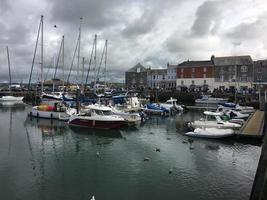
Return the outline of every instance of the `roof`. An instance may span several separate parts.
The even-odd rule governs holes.
[[[179,64],[178,67],[194,67],[209,66],[213,66],[213,62],[210,60],[205,60],[203,61],[186,61]]]
[[[221,66],[238,65],[248,65],[253,63],[253,60],[252,62],[251,56],[247,55],[243,56],[235,56],[219,57],[214,57],[214,62],[215,66]]]
[[[152,74],[163,75],[167,73],[167,69],[150,69],[149,68],[148,73]]]
[[[144,67],[144,66],[139,63],[137,64],[133,67],[126,71],[129,72],[138,72],[138,69],[140,69],[139,73],[140,72],[144,72],[148,70]]]

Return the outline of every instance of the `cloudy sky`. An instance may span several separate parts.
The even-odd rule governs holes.
[[[99,63],[105,39],[108,39],[108,59],[107,64],[109,81],[123,81],[125,71],[139,62],[146,66],[150,66],[154,68],[164,68],[167,62],[172,63],[177,63],[187,60],[202,60],[209,59],[212,54],[216,56],[241,55],[251,55],[254,60],[267,58],[267,0],[261,0],[104,0],[18,0],[14,1],[8,0],[0,0],[0,81],[8,81],[8,73],[6,47],[9,45],[12,76],[14,81],[28,81],[40,17],[44,14],[44,55],[45,75],[54,58],[58,55],[61,37],[65,35],[65,67],[69,69],[77,39],[80,21],[80,17],[83,17],[82,25],[81,56],[85,58],[85,66],[87,70],[94,34],[98,35],[97,48],[98,46],[97,59]],[[34,72],[34,80],[40,78],[40,45],[39,43]],[[77,72],[73,71],[71,79],[75,80]],[[54,70],[50,69],[48,75],[51,79]],[[77,69],[77,57],[73,68]],[[61,76],[61,69],[57,76]]]

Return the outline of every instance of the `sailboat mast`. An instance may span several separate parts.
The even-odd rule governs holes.
[[[8,62],[9,76],[9,89],[11,93],[11,83],[12,85],[11,80],[11,75],[10,64],[9,51],[8,46],[6,47],[7,53]]]
[[[82,60],[82,83],[84,83],[84,69],[85,61],[85,57],[83,57]]]
[[[77,84],[79,84],[79,69],[80,55],[80,48],[81,34],[82,19],[82,18],[81,16],[80,21],[79,33],[78,42],[78,57],[77,72]]]
[[[41,16],[41,94],[43,94],[43,16]]]
[[[97,36],[95,33],[95,49],[94,62],[95,66],[94,73],[94,93],[96,93],[96,72],[97,64],[96,57],[97,43]]]
[[[62,37],[62,77],[63,85],[63,89],[65,92],[64,85],[64,34]]]
[[[94,51],[94,47],[95,43],[93,41],[93,44],[90,57],[89,64],[89,65],[86,78],[85,83],[85,87],[87,85],[90,71],[91,69],[92,60]]]
[[[105,59],[104,68],[105,66],[104,71],[104,88],[106,88],[106,76],[107,70],[106,69],[107,65],[106,67],[107,61],[107,50],[108,40],[106,40],[105,45]]]
[[[35,61],[37,47],[39,39],[39,37],[41,26],[43,20],[43,16],[41,16],[41,18],[38,29],[37,38],[36,40],[34,53],[32,63],[30,74],[28,85],[28,89],[30,89],[30,87],[32,76],[33,68]]]

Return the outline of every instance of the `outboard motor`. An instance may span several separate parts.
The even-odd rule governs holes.
[[[191,122],[186,122],[185,125],[185,131],[188,132],[193,132],[194,130],[194,128]]]
[[[148,116],[142,111],[140,111],[139,114],[141,118],[141,122],[143,122],[148,119]]]

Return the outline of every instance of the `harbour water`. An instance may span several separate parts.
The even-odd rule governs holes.
[[[173,117],[153,117],[136,128],[126,128],[121,130],[105,131],[86,129],[70,129],[65,122],[31,119],[27,115],[28,108],[20,105],[12,106],[0,105],[0,199],[24,199],[31,200],[42,199],[57,200],[89,199],[94,195],[96,200],[113,199],[162,199],[207,200],[224,200],[228,199],[243,200],[249,197],[259,158],[261,148],[256,145],[241,142],[234,139],[226,140],[214,140],[194,139],[192,144],[188,142],[188,138],[182,134],[182,124],[186,121],[190,121],[200,118],[200,112],[189,112]],[[144,161],[145,157],[149,161]]]

